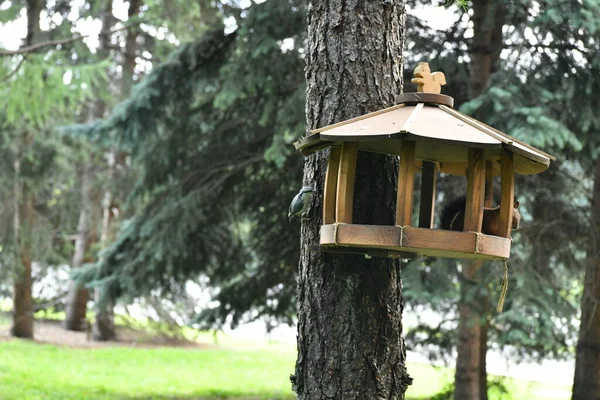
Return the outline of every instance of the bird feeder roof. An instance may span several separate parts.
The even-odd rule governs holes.
[[[524,175],[540,173],[548,168],[554,157],[504,133],[453,109],[453,101],[451,97],[435,93],[407,93],[397,97],[398,105],[312,131],[309,136],[295,143],[295,147],[305,155],[344,142],[358,142],[361,150],[400,156],[401,140],[416,141],[416,159],[439,162],[440,171],[458,175],[465,175],[468,148],[481,148],[485,150],[486,159],[491,160],[498,159],[501,154],[508,152],[514,153],[515,172]],[[496,164],[494,173],[499,174],[499,168]]]

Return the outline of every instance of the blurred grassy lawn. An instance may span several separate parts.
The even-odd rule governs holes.
[[[293,371],[295,360],[295,350],[293,345],[247,342],[221,335],[217,347],[211,334],[202,334],[198,339],[208,345],[204,348],[147,348],[113,347],[82,349],[63,347],[18,340],[0,340],[0,400],[113,400],[154,399],[158,400],[175,399],[251,399],[290,400],[294,398],[290,385],[289,376]],[[454,370],[409,363],[408,369],[414,383],[407,392],[407,399],[427,399],[443,390],[452,380]],[[568,400],[570,388],[504,378],[503,383],[511,392],[510,396],[490,393],[490,399]],[[5,316],[0,325],[5,325],[7,321]]]

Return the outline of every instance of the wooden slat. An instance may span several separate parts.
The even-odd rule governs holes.
[[[479,240],[478,249],[479,253],[487,255],[492,255],[507,259],[510,258],[511,241],[509,239],[488,235],[480,235]]]
[[[331,224],[335,223],[336,197],[338,176],[341,153],[341,147],[333,147],[330,151],[324,187],[323,210],[323,224]]]
[[[445,251],[451,251],[461,253],[475,253],[476,245],[476,235],[472,233],[468,233],[456,231],[440,230],[434,230],[418,228],[405,227],[404,233],[403,247],[427,249],[430,248]]]
[[[500,214],[498,224],[498,236],[509,238],[511,230],[513,212],[514,196],[514,163],[512,154],[510,155],[501,156],[500,160],[501,166],[501,193]]]
[[[485,187],[484,207],[491,208],[493,207],[493,171],[492,162],[488,160],[486,163]]]
[[[469,149],[468,156],[467,179],[467,197],[465,213],[464,231],[481,232],[483,216],[485,183],[485,163],[483,149]]]
[[[353,202],[355,178],[357,158],[358,148],[358,143],[354,142],[347,142],[342,145],[337,182],[336,207],[336,222],[351,224],[353,215]]]
[[[557,160],[555,157],[541,150],[534,147],[492,127],[474,119],[453,109],[443,105],[439,108],[449,113],[484,132],[493,137],[504,142],[505,144],[516,143],[528,150],[528,154],[532,155],[536,154],[553,161]]]
[[[402,143],[398,179],[397,203],[396,216],[396,225],[401,226],[409,226],[411,223],[415,168],[415,141],[403,141]]]
[[[364,254],[380,255],[384,253],[373,252],[372,249],[387,250],[401,256],[410,253],[426,256],[460,258],[495,259],[508,259],[510,255],[510,239],[470,232],[462,232],[406,227],[367,225],[334,224],[321,226],[321,250],[325,251],[346,248],[351,248],[353,252]],[[479,244],[476,243],[479,235]]]
[[[356,246],[370,248],[391,248],[400,247],[402,239],[401,235],[402,231],[401,228],[393,226],[367,225],[349,225],[333,225],[323,225],[321,228],[321,245],[329,245],[337,243],[343,246]],[[337,238],[335,236],[337,231]]]
[[[405,107],[405,104],[398,104],[393,106],[376,111],[353,118],[333,124],[320,128],[310,131],[310,135],[311,135],[329,130],[352,123],[376,116]]]
[[[419,227],[431,229],[433,226],[435,205],[436,189],[436,163],[428,161],[422,161],[421,186],[419,216]]]

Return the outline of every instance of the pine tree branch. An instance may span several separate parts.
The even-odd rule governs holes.
[[[29,46],[22,47],[16,50],[0,50],[0,57],[12,56],[16,55],[27,54],[35,52],[41,48],[62,45],[81,40],[85,38],[93,36],[93,34],[84,35],[78,34],[77,35],[67,38],[40,42]],[[111,35],[118,32],[126,30],[134,26],[138,25],[143,21],[136,21],[135,23],[129,24],[119,28],[99,32],[97,36]]]
[[[7,81],[13,76],[17,73],[23,64],[26,58],[24,55],[23,57],[19,62],[15,68],[9,73],[1,79],[0,78],[0,82],[4,82]]]

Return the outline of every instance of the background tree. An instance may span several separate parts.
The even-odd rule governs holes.
[[[71,179],[63,162],[67,159],[64,144],[53,135],[52,126],[73,111],[68,108],[77,109],[77,104],[88,96],[92,87],[100,82],[102,75],[97,67],[92,65],[77,65],[77,61],[70,60],[46,38],[59,35],[71,25],[52,24],[49,31],[42,31],[40,25],[42,11],[49,14],[60,13],[59,9],[47,7],[46,2],[39,0],[30,0],[24,3],[11,2],[4,17],[16,18],[23,9],[27,17],[27,33],[23,47],[16,51],[0,51],[3,66],[9,65],[9,72],[3,76],[2,97],[3,122],[2,129],[2,149],[6,162],[12,163],[5,171],[12,171],[11,181],[13,190],[6,203],[14,205],[12,211],[3,215],[12,218],[12,229],[8,230],[2,251],[3,265],[11,267],[14,281],[13,298],[13,321],[12,334],[19,337],[33,338],[33,298],[31,293],[33,261],[40,267],[60,260],[60,256],[55,250],[54,223],[58,217],[56,203],[68,197],[65,190]]]
[[[580,51],[569,44],[570,38],[595,31],[585,17],[595,5],[587,4],[584,8],[549,2],[539,10],[535,2],[522,4],[524,12],[518,12],[512,4],[506,7],[500,2],[472,2],[472,14],[461,11],[454,25],[446,32],[425,31],[410,37],[421,52],[433,51],[443,71],[456,71],[452,76],[460,79],[450,85],[448,92],[456,97],[459,106],[468,98],[466,72],[471,74],[471,88],[474,73],[481,74],[476,80],[484,92],[460,109],[498,128],[558,155],[560,159],[573,160],[574,151],[581,149],[580,130],[565,114],[571,113],[561,94],[577,91],[577,80],[565,81],[562,77],[582,67],[575,62]],[[527,190],[517,193],[527,211],[524,215],[524,228],[514,244],[511,271],[519,271],[519,275],[511,277],[509,302],[501,315],[492,315],[494,296],[489,295],[498,281],[497,274],[480,276],[478,284],[462,295],[484,322],[479,334],[474,323],[470,330],[481,337],[480,349],[466,349],[469,354],[479,354],[481,358],[472,357],[471,384],[467,389],[456,388],[467,398],[486,398],[487,390],[481,386],[486,380],[476,376],[485,376],[486,333],[497,346],[519,346],[519,353],[540,357],[544,354],[566,355],[568,340],[573,338],[574,328],[571,323],[576,300],[577,287],[570,280],[577,277],[586,236],[585,231],[588,219],[586,209],[588,184],[578,182],[578,166],[570,162],[557,164],[539,177],[527,178]],[[431,293],[426,296],[411,289],[406,293],[410,304],[420,304],[429,299],[445,308],[453,303],[440,302],[445,287],[449,296],[457,296],[453,286],[455,267],[440,269],[437,262],[433,267],[424,265],[412,274],[407,274],[408,286],[416,289],[424,279],[431,280],[426,286]],[[416,329],[412,338],[425,336],[446,346],[454,343],[435,339],[443,338],[447,328],[455,329],[451,320],[439,325]],[[468,19],[473,21],[474,33],[473,40],[464,39]],[[413,20],[417,29],[408,32],[419,31],[427,26]],[[445,193],[455,192],[451,185],[440,190]],[[439,284],[447,272],[451,274],[444,285]],[[485,68],[474,64],[483,56]],[[503,52],[504,56],[493,62],[490,58]],[[557,19],[557,9],[567,17]],[[500,39],[493,32],[504,32]],[[488,272],[490,267],[483,267],[480,272]],[[441,312],[447,315],[455,314],[447,310]],[[472,55],[483,50],[483,55]],[[530,30],[534,38],[526,34]],[[559,192],[568,196],[556,196]]]

